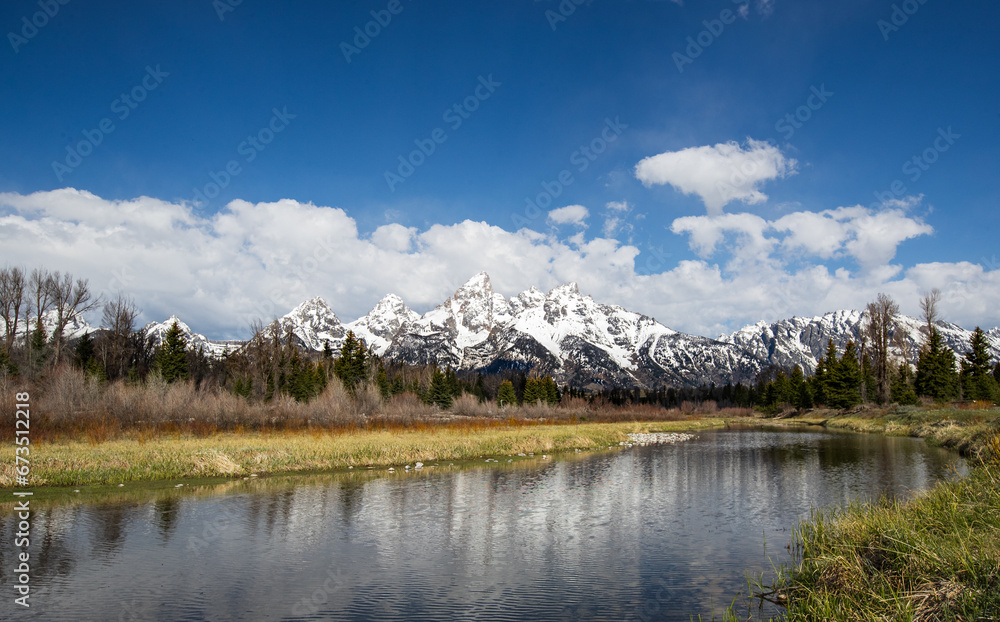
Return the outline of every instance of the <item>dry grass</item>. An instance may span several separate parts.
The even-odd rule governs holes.
[[[795,568],[780,570],[774,590],[765,590],[787,600],[788,611],[785,620],[991,620],[1000,618],[1000,410],[908,409],[894,410],[871,409],[860,414],[825,420],[827,426],[858,431],[925,437],[928,441],[960,450],[973,459],[974,468],[967,478],[940,484],[909,503],[883,501],[818,512],[797,528],[794,538]],[[731,610],[725,619],[737,619]]]
[[[94,444],[78,440],[63,440],[32,447],[32,484],[38,486],[75,486],[208,476],[230,477],[257,474],[354,468],[399,466],[420,461],[429,466],[438,461],[474,460],[493,456],[516,457],[518,453],[536,454],[615,447],[631,433],[655,430],[687,430],[722,425],[722,420],[610,424],[546,425],[519,420],[512,423],[496,418],[477,418],[440,424],[421,424],[404,428],[367,430],[341,430],[314,428],[262,432],[222,433],[202,437],[184,433],[140,441],[136,432],[130,432],[117,439]],[[0,471],[0,486],[12,485],[10,474]]]
[[[192,382],[167,383],[153,374],[142,385],[118,381],[104,385],[68,365],[50,374],[38,387],[32,387],[32,443],[39,443],[70,439],[83,440],[95,445],[119,438],[133,438],[146,443],[161,435],[209,436],[222,432],[245,430],[292,430],[320,428],[330,430],[416,429],[440,424],[459,425],[473,429],[489,427],[499,422],[521,425],[544,423],[675,421],[693,416],[695,407],[667,410],[655,405],[631,405],[619,407],[600,402],[593,404],[581,398],[566,398],[557,406],[542,404],[500,408],[493,403],[481,403],[470,394],[458,397],[448,412],[424,403],[414,394],[403,394],[384,401],[375,386],[366,386],[351,394],[333,377],[320,396],[304,404],[284,395],[265,402],[253,402],[220,389],[197,390]],[[12,421],[0,421],[0,431],[12,431]],[[25,390],[16,386],[4,393],[4,399],[12,399],[14,390]],[[723,411],[714,416],[744,416],[740,413]],[[14,384],[6,375],[1,381]],[[716,410],[712,402],[707,410]]]

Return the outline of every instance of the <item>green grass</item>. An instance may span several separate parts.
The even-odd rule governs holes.
[[[31,445],[31,486],[90,486],[170,479],[216,477],[244,477],[253,474],[263,474],[411,465],[418,461],[465,460],[493,457],[599,449],[615,446],[631,432],[689,430],[724,425],[721,419],[682,421],[566,424],[556,425],[520,425],[500,424],[478,428],[429,426],[414,430],[336,431],[321,429],[275,432],[220,433],[205,437],[187,435],[122,438],[103,442],[61,441]],[[14,474],[12,461],[0,465],[0,488],[12,487]]]
[[[885,500],[869,504],[853,504],[846,508],[818,510],[797,528],[792,539],[794,565],[779,569],[771,587],[756,581],[756,593],[787,605],[786,620],[893,620],[916,621],[1000,619],[1000,418],[997,410],[966,411],[905,409],[826,419],[826,426],[832,428],[924,437],[932,442],[957,449],[972,458],[974,466],[966,478],[939,484],[918,498],[906,503]],[[739,619],[731,610],[726,619]]]

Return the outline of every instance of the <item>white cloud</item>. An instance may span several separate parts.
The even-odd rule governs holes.
[[[651,274],[637,273],[638,247],[607,238],[587,239],[581,230],[564,239],[526,229],[511,232],[484,222],[468,221],[421,230],[388,223],[365,237],[345,210],[286,200],[269,203],[234,201],[214,216],[197,216],[186,206],[144,197],[128,201],[109,201],[85,192],[68,189],[24,195],[0,193],[0,262],[65,271],[90,280],[92,288],[107,295],[120,290],[134,298],[145,313],[144,320],[161,320],[175,312],[199,331],[214,337],[244,336],[250,319],[280,316],[308,297],[322,295],[345,322],[361,316],[387,292],[397,293],[416,310],[425,312],[449,296],[475,272],[487,270],[497,290],[509,297],[532,285],[545,289],[573,280],[597,300],[643,312],[676,329],[711,336],[758,320],[817,314],[840,308],[861,308],[880,291],[894,296],[906,313],[917,314],[920,294],[936,286],[944,292],[942,311],[946,319],[970,327],[1000,325],[1000,264],[995,261],[920,264],[904,267],[888,263],[903,240],[931,233],[930,226],[898,209],[840,208],[817,213],[795,212],[772,222],[748,213],[678,218],[670,230],[686,238],[697,255]],[[824,260],[853,261],[860,269],[826,267]]]
[[[787,250],[798,250],[825,259],[833,258],[843,253],[849,255],[866,271],[885,264],[894,259],[898,245],[908,239],[933,233],[933,228],[918,218],[908,216],[903,209],[885,209],[878,212],[859,205],[820,212],[798,212],[787,215],[774,222],[772,226],[774,230],[789,233],[781,243]],[[907,206],[913,205],[913,201],[906,201]]]
[[[391,251],[405,252],[411,249],[414,239],[417,233],[417,229],[413,227],[405,227],[397,223],[391,223],[379,227],[372,233],[371,240],[380,249]]]
[[[585,207],[581,205],[570,205],[549,211],[547,219],[550,223],[560,225],[568,224],[585,227],[586,225],[586,220],[589,216],[589,210]]]
[[[666,152],[643,159],[635,166],[635,176],[646,186],[669,184],[685,194],[694,194],[700,197],[710,215],[721,214],[724,206],[735,200],[748,204],[760,204],[768,198],[758,187],[766,181],[784,177],[796,173],[797,161],[784,156],[778,148],[766,142],[749,139],[744,147],[735,142],[721,143],[711,146],[694,147],[671,152]]]
[[[602,228],[602,232],[605,237],[613,238],[624,232],[625,233],[632,234],[633,226],[627,223],[626,219],[632,208],[626,201],[615,201],[606,203],[605,207],[608,214],[605,218]]]

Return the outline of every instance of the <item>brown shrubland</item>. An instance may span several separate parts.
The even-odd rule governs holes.
[[[599,399],[592,402],[580,397],[565,397],[557,406],[543,403],[502,408],[491,402],[481,402],[471,394],[460,395],[447,410],[423,402],[415,393],[404,393],[384,399],[375,385],[362,385],[352,392],[345,389],[336,377],[331,377],[323,391],[309,402],[299,402],[283,394],[268,400],[247,399],[215,386],[197,388],[192,380],[167,383],[154,372],[142,383],[123,380],[103,382],[68,364],[53,371],[29,387],[6,375],[0,378],[4,402],[12,401],[14,392],[31,390],[32,442],[58,438],[86,439],[94,444],[127,435],[145,441],[162,434],[191,434],[202,437],[224,431],[258,431],[309,429],[331,431],[367,429],[427,429],[437,426],[474,429],[507,425],[654,420],[680,420],[702,410],[687,402],[682,409],[666,409],[653,405],[629,405],[617,407]],[[745,416],[749,409],[727,409],[717,414],[725,416]],[[3,420],[0,429],[13,428],[12,420]],[[708,410],[716,411],[714,402]]]

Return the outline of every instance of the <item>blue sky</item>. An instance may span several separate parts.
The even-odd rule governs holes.
[[[239,336],[250,316],[280,315],[305,298],[321,294],[344,320],[355,319],[391,290],[424,312],[482,269],[504,295],[572,280],[597,299],[647,313],[673,328],[711,335],[750,322],[859,306],[886,290],[914,315],[920,293],[936,286],[945,292],[944,317],[966,325],[1000,325],[997,145],[1000,103],[996,3],[896,2],[592,0],[426,3],[410,0],[336,3],[211,0],[161,3],[12,0],[0,6],[2,105],[0,121],[0,262],[65,270],[90,279],[98,292],[130,294],[151,320],[176,312],[209,336]]]

